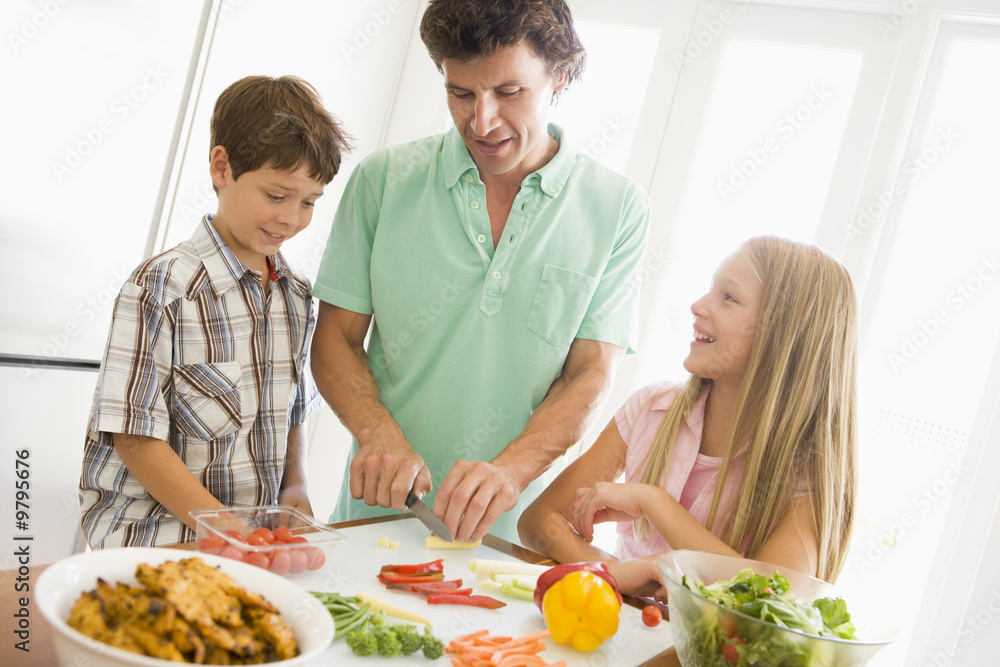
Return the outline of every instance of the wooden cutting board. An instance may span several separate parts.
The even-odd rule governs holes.
[[[486,546],[465,550],[431,550],[423,547],[428,531],[415,518],[338,529],[346,539],[336,547],[322,571],[288,578],[307,590],[335,592],[347,595],[363,592],[418,614],[431,621],[434,633],[446,643],[451,639],[481,629],[486,629],[492,634],[518,636],[545,629],[542,616],[533,603],[483,591],[468,564],[471,559],[484,558],[517,562],[516,558]],[[642,623],[640,609],[624,605],[618,633],[594,652],[582,653],[547,639],[547,649],[539,655],[547,662],[566,660],[568,666],[604,667],[626,667],[639,665],[672,646],[672,636],[667,621],[649,629]],[[465,586],[472,586],[475,594],[487,594],[507,602],[507,607],[495,610],[445,605],[429,605],[415,594],[386,589],[376,578],[382,565],[426,562],[443,558],[446,579],[462,578]],[[310,665],[372,666],[383,663],[403,667],[450,664],[449,656],[430,662],[419,653],[406,657],[385,658],[355,656],[343,640],[339,640]],[[379,546],[377,542],[382,536],[401,544],[398,550]]]

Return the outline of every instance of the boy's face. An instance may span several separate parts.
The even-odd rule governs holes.
[[[562,90],[566,84],[565,74],[553,78],[546,64],[526,42],[501,49],[492,55],[467,62],[446,58],[442,64],[451,116],[481,174],[500,176],[507,174],[517,184],[525,176],[543,166],[549,161],[550,138],[547,131],[547,119],[554,92]]]
[[[210,166],[213,182],[218,189],[219,206],[213,221],[214,227],[236,256],[251,269],[265,271],[266,257],[275,253],[283,243],[310,225],[316,199],[323,195],[324,185],[310,177],[308,168],[304,166],[292,172],[265,167],[242,173],[238,179],[234,179],[224,147],[216,146],[212,152]]]

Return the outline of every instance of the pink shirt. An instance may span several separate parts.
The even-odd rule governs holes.
[[[674,498],[702,525],[706,525],[714,496],[717,476],[722,462],[722,458],[705,456],[699,453],[706,404],[710,389],[710,385],[696,401],[678,435],[661,486]],[[658,382],[642,388],[633,394],[615,414],[616,425],[627,447],[625,474],[625,482],[640,482],[647,456],[658,436],[664,417],[676,398],[679,386],[666,382]],[[670,545],[652,528],[645,538],[639,540],[635,535],[632,521],[617,524],[618,535],[617,556],[621,558],[634,558],[662,552],[671,549]],[[738,458],[731,463],[712,533],[720,537],[735,500],[743,470],[742,461]]]

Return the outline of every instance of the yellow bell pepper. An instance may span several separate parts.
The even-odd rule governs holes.
[[[559,643],[568,644],[580,651],[593,651],[617,632],[620,616],[620,603],[613,587],[603,578],[585,570],[578,570],[568,574],[550,586],[542,601],[543,618],[553,640]]]

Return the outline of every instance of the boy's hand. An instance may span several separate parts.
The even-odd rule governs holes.
[[[314,516],[310,501],[304,487],[295,486],[288,488],[282,489],[278,497],[278,504],[294,507],[310,517]]]
[[[370,506],[390,507],[402,511],[406,509],[405,501],[411,489],[419,498],[432,489],[430,472],[424,461],[405,440],[397,441],[374,441],[361,446],[350,465],[350,491],[353,498],[362,499]]]

